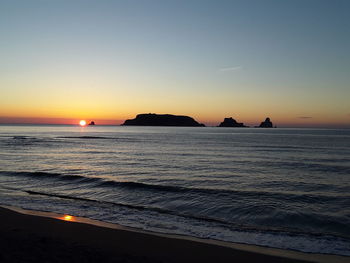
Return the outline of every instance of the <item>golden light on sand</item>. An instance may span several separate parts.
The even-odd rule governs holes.
[[[86,121],[84,120],[82,120],[79,122],[80,126],[86,126]]]
[[[74,221],[74,217],[70,215],[65,215],[60,218],[61,220],[70,221]]]

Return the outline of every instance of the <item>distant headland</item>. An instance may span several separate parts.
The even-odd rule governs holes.
[[[172,126],[193,127],[203,127],[206,125],[196,122],[192,117],[186,116],[182,116],[167,114],[158,114],[151,113],[147,114],[139,114],[133,119],[126,120],[122,125],[129,126]]]
[[[168,114],[161,114],[150,113],[146,114],[139,114],[133,119],[129,119],[124,121],[123,126],[168,126],[189,127],[205,127],[205,125],[198,122],[193,118],[188,116],[183,116]],[[228,118],[224,118],[224,121],[220,123],[217,127],[250,127],[243,124],[245,123],[240,123],[231,117]],[[273,128],[273,124],[268,116],[259,126],[254,126],[257,128]]]
[[[229,118],[225,118],[223,122],[220,123],[218,127],[249,127],[247,126],[246,126],[242,123],[238,123],[236,120],[231,117]]]
[[[273,124],[268,116],[265,120],[266,121],[260,122],[262,123],[258,126],[256,127],[263,128],[273,128]]]

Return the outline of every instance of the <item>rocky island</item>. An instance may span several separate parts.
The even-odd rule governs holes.
[[[126,120],[122,125],[129,126],[178,126],[187,127],[204,127],[205,125],[199,123],[192,118],[187,116],[180,116],[168,114],[154,114],[151,113],[147,114],[139,114],[133,119]]]
[[[262,128],[273,128],[273,123],[269,120],[271,119],[267,117],[265,120],[266,121],[261,122],[261,124],[257,127]]]
[[[222,121],[218,127],[248,127],[246,126],[242,123],[238,123],[236,120],[231,117],[229,118],[225,118],[223,122]]]

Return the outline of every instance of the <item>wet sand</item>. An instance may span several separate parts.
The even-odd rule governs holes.
[[[273,263],[282,262],[286,263],[299,262],[349,262],[349,257],[343,257],[323,255],[316,255],[237,244],[170,235],[157,234],[133,230],[116,225],[94,222],[87,219],[85,223],[77,222],[70,222],[56,219],[60,216],[47,215],[56,218],[44,217],[42,212],[27,212],[33,214],[23,214],[21,210],[15,211],[0,207],[0,262],[61,262],[137,262],[224,262],[268,262]]]

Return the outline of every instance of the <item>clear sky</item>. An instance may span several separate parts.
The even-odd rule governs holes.
[[[215,126],[227,116],[247,124],[256,125],[267,117],[280,126],[309,126],[350,127],[350,0],[286,0],[198,1],[106,0],[0,0],[0,122],[74,122],[79,119],[94,120],[101,123],[120,122],[139,113],[166,113],[192,116],[198,121]]]

